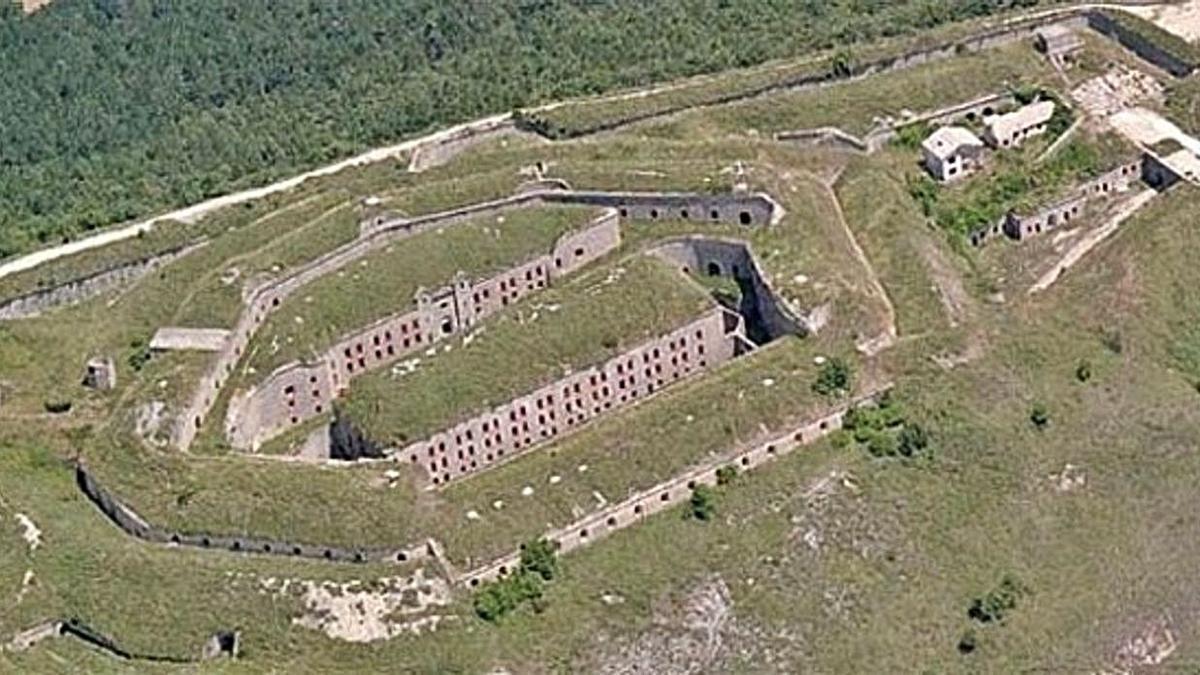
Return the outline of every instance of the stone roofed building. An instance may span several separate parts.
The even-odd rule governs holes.
[[[994,148],[1019,146],[1027,137],[1044,133],[1050,120],[1054,114],[1057,105],[1052,101],[1047,100],[1033,103],[1022,107],[1015,111],[985,118],[984,123],[985,127],[984,140]]]
[[[1035,33],[1036,46],[1041,51],[1054,63],[1060,66],[1068,65],[1073,59],[1073,55],[1084,47],[1084,42],[1071,27],[1063,24],[1051,24],[1038,29]]]
[[[949,181],[962,177],[977,167],[981,159],[985,144],[973,133],[966,128],[955,126],[946,126],[939,128],[922,142],[924,165],[933,176],[940,181]]]

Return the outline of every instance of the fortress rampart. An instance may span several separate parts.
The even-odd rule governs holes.
[[[54,308],[78,303],[120,285],[130,283],[204,245],[201,243],[179,246],[155,255],[149,256],[43,289],[24,294],[0,303],[0,320],[12,320],[34,317]]]
[[[558,548],[559,553],[566,553],[591,543],[621,529],[637,524],[652,515],[679,505],[690,499],[693,489],[700,485],[714,486],[718,483],[717,471],[726,466],[736,467],[740,471],[752,470],[824,437],[841,428],[845,414],[850,408],[870,404],[891,386],[886,385],[816,420],[807,421],[785,432],[773,435],[768,439],[737,450],[725,457],[702,465],[565,526],[549,531],[544,536]],[[459,576],[459,583],[469,588],[500,579],[518,568],[520,553],[516,552]]]
[[[401,460],[425,471],[434,485],[441,485],[525,453],[535,446],[614,409],[644,398],[680,379],[729,360],[737,353],[739,339],[743,339],[740,317],[716,306],[700,318],[598,365],[576,372],[420,441],[391,452]]]
[[[624,209],[622,218],[655,220],[659,217],[666,218],[671,209],[686,208],[688,203],[707,208],[710,219],[715,212],[717,221],[753,226],[763,226],[777,222],[783,216],[782,208],[765,194],[691,195],[687,193],[653,193],[553,190],[533,190],[509,197],[414,218],[381,219],[354,241],[302,266],[286,277],[263,285],[248,293],[245,310],[240,314],[225,347],[219,352],[213,364],[200,381],[172,433],[172,446],[186,450],[203,424],[223,386],[264,318],[297,289],[351,262],[384,245],[430,229],[456,224],[474,217],[547,203],[596,205]]]
[[[808,331],[803,319],[793,315],[781,301],[748,244],[744,241],[703,236],[688,236],[669,241],[652,250],[654,254],[679,267],[682,272],[700,275],[729,277],[737,282],[742,295],[738,311],[746,320],[746,336],[755,343],[762,344],[786,334],[805,335]]]
[[[224,534],[179,531],[150,524],[108,492],[82,463],[76,466],[76,484],[86,497],[111,521],[127,534],[148,542],[194,548],[318,559],[334,562],[357,563],[375,562],[398,563],[435,558],[439,555],[436,544],[431,541],[401,549],[352,549],[299,542]]]
[[[295,363],[283,366],[255,388],[231,399],[225,425],[226,435],[235,449],[256,449],[260,443],[308,419],[330,411],[330,401],[346,389],[355,376],[392,364],[405,356],[420,351],[441,340],[467,330],[478,321],[615,249],[621,241],[616,211],[608,210],[581,229],[562,235],[550,251],[475,284],[458,274],[450,285],[433,291],[421,289],[414,298],[415,309],[388,317],[337,341],[314,363]]]

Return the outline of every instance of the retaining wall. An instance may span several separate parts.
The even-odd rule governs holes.
[[[1188,76],[1197,69],[1193,64],[1188,62],[1157,45],[1138,33],[1122,25],[1102,11],[1092,11],[1087,14],[1087,24],[1094,30],[1116,41],[1145,60],[1161,68],[1175,77],[1183,78]]]
[[[830,147],[858,152],[867,153],[873,150],[866,141],[839,128],[830,126],[814,128],[780,132],[775,134],[775,140],[795,142],[809,146],[817,146]]]
[[[726,466],[734,466],[741,472],[752,470],[794,451],[801,446],[814,442],[841,428],[845,413],[852,407],[863,405],[874,400],[891,386],[888,385],[856,400],[816,420],[806,422],[785,432],[775,434],[766,440],[738,450],[723,458],[703,465],[578,520],[565,527],[549,531],[544,536],[555,545],[560,553],[566,553],[601,539],[614,532],[636,524],[656,513],[672,508],[689,500],[694,488],[699,485],[713,486],[717,484],[717,471]],[[474,570],[462,574],[458,580],[464,587],[473,588],[483,583],[500,579],[518,568],[521,553],[515,552]]]
[[[223,550],[233,552],[307,558],[346,563],[364,563],[369,562],[398,563],[436,558],[436,544],[429,542],[402,549],[351,549],[300,542],[287,541],[255,537],[180,531],[163,528],[150,524],[104,489],[83,464],[77,464],[76,469],[76,483],[85,496],[114,524],[129,535],[147,542],[201,549]]]
[[[805,335],[808,331],[804,321],[794,316],[780,299],[747,243],[743,241],[701,236],[692,236],[672,240],[654,249],[653,253],[680,267],[682,272],[701,275],[730,277],[737,282],[742,293],[740,313],[746,320],[746,335],[755,342],[762,344],[787,334]]]
[[[44,312],[58,307],[77,304],[115,287],[133,282],[155,270],[189,253],[203,245],[202,243],[176,247],[157,255],[147,257],[44,289],[28,293],[0,303],[0,320],[10,320],[34,317]]]
[[[741,329],[740,318],[721,308],[715,308],[702,317],[598,365],[576,372],[495,408],[391,453],[427,474],[434,485],[442,485],[526,453],[536,446],[615,409],[642,399],[681,379],[734,358]]]
[[[427,230],[455,224],[483,215],[496,214],[519,208],[526,208],[542,203],[555,203],[626,207],[626,217],[635,218],[643,214],[645,218],[654,219],[653,212],[664,213],[693,197],[696,203],[720,207],[713,208],[722,222],[742,222],[742,212],[751,212],[753,224],[768,224],[776,222],[782,217],[782,208],[767,195],[690,195],[683,193],[638,193],[618,192],[545,190],[526,192],[509,197],[409,219],[395,219],[375,224],[360,238],[302,266],[285,278],[267,283],[249,292],[245,310],[240,314],[227,342],[199,383],[172,434],[172,446],[186,450],[203,424],[223,385],[265,317],[297,289],[387,244]]]

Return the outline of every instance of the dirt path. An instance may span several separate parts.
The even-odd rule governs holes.
[[[1029,290],[1030,295],[1044,291],[1061,278],[1066,271],[1077,263],[1096,246],[1116,232],[1121,224],[1158,194],[1153,188],[1146,188],[1119,205],[1110,219],[1103,225],[1089,232],[1074,245],[1053,268],[1042,276]]]
[[[25,270],[61,257],[124,240],[150,230],[161,221],[192,222],[217,209],[258,199],[296,187],[308,179],[326,176],[351,168],[396,158],[424,144],[442,142],[459,134],[470,132],[479,132],[504,125],[511,119],[511,113],[504,113],[459,125],[397,144],[371,150],[351,158],[297,175],[265,186],[218,197],[137,223],[111,230],[66,244],[34,252],[0,264],[0,278]]]
[[[124,240],[150,230],[161,221],[173,220],[191,222],[217,209],[250,201],[293,188],[307,179],[332,175],[342,170],[398,157],[423,145],[441,143],[459,134],[483,131],[508,124],[512,119],[511,113],[503,113],[467,122],[400,143],[371,150],[345,160],[309,171],[265,186],[218,197],[129,225],[61,245],[33,252],[0,264],[0,278],[25,270],[58,258]],[[718,75],[709,75],[684,81],[595,98],[573,99],[552,103],[532,109],[536,112],[549,111],[569,104],[630,100],[692,86]],[[1001,27],[1027,20],[1051,17],[1078,10],[1126,7],[1122,2],[1107,3],[1088,3],[1019,15],[997,23]],[[803,64],[805,60],[792,60],[770,67],[780,69]],[[1142,5],[1141,10],[1150,11],[1171,4],[1165,2],[1160,5]],[[820,57],[812,56],[809,61]]]
[[[822,187],[834,208],[837,220],[855,258],[862,268],[869,286],[867,294],[878,299],[882,306],[885,322],[884,333],[872,341],[872,354],[893,343],[897,335],[895,307],[864,251],[857,241],[846,219],[837,194],[828,183],[821,182]]]

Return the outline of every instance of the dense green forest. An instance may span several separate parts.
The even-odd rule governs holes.
[[[0,258],[92,229],[267,181],[430,128],[548,100],[722,69],[918,30],[951,21],[1036,4],[1038,0],[58,0],[45,10],[25,18],[11,1],[0,5]]]

